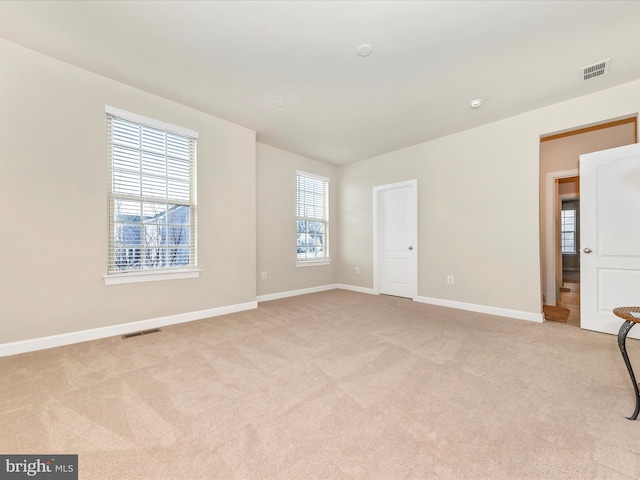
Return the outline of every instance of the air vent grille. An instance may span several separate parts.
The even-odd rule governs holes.
[[[609,71],[610,59],[606,59],[596,63],[580,68],[580,77],[581,81],[585,81],[601,76],[608,74]]]
[[[123,335],[122,336],[123,339],[126,339],[143,335],[148,335],[148,334],[160,332],[161,330],[157,328],[153,329],[150,329],[132,333],[127,334]]]

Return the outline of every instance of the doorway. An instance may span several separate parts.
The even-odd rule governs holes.
[[[560,249],[560,279],[557,306],[560,310],[555,312],[563,317],[568,314],[564,323],[571,326],[580,326],[580,296],[581,292],[580,271],[580,210],[579,187],[579,177],[570,177],[558,180],[559,186],[559,198],[561,206],[560,215],[559,243]],[[553,313],[548,320],[554,320]]]
[[[546,209],[545,215],[546,223],[544,245],[546,264],[544,270],[545,289],[543,296],[543,312],[546,320],[562,323],[573,326],[580,326],[579,235],[579,224],[574,211],[572,220],[570,211],[563,212],[563,204],[573,199],[574,203],[566,203],[568,207],[579,203],[579,173],[577,169],[547,173],[545,183],[546,199],[545,203]],[[578,271],[569,272],[570,266],[578,264]],[[567,264],[567,270],[566,275],[571,282],[565,280],[565,264]]]
[[[579,183],[579,158],[581,154],[608,149],[637,142],[637,116],[629,117],[592,125],[568,131],[542,136],[540,140],[540,218],[542,269],[541,275],[543,287],[542,297],[545,320],[557,321],[574,326],[580,326],[580,297],[581,287],[579,267],[571,266],[565,261],[570,255],[579,266],[580,251],[579,236],[579,199],[575,229],[575,254],[563,254],[562,240],[563,236],[562,220],[563,202],[580,198]],[[561,315],[558,317],[552,315],[552,309]],[[567,230],[565,238],[572,237]],[[569,245],[565,245],[565,251],[569,251]],[[564,227],[569,227],[570,220]]]
[[[561,192],[560,243],[562,284],[569,283],[580,283],[580,201],[579,197],[564,198]],[[575,177],[571,177],[573,178],[560,180],[560,188],[566,183],[577,183],[578,179]],[[566,182],[566,180],[571,180],[571,182]]]

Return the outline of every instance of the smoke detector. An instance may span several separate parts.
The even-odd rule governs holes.
[[[601,76],[609,74],[609,68],[611,60],[612,59],[608,58],[599,62],[586,66],[580,68],[580,81],[582,82]]]

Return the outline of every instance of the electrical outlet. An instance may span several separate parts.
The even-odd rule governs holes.
[[[355,267],[355,273],[358,274],[360,273],[360,269],[359,267]]]
[[[452,275],[448,275],[447,278],[447,283],[450,284],[454,284],[454,276]]]
[[[263,280],[267,279],[267,272],[262,272],[261,276],[262,280]]]

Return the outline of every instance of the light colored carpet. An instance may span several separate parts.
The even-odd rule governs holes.
[[[80,479],[514,479],[632,479],[640,477],[640,423],[623,418],[633,412],[632,389],[614,337],[551,323],[539,324],[426,305],[397,298],[337,290],[263,303],[256,310],[165,328],[159,333],[124,340],[118,337],[0,359],[0,453],[78,453]],[[630,355],[640,361],[640,344],[629,339]]]

